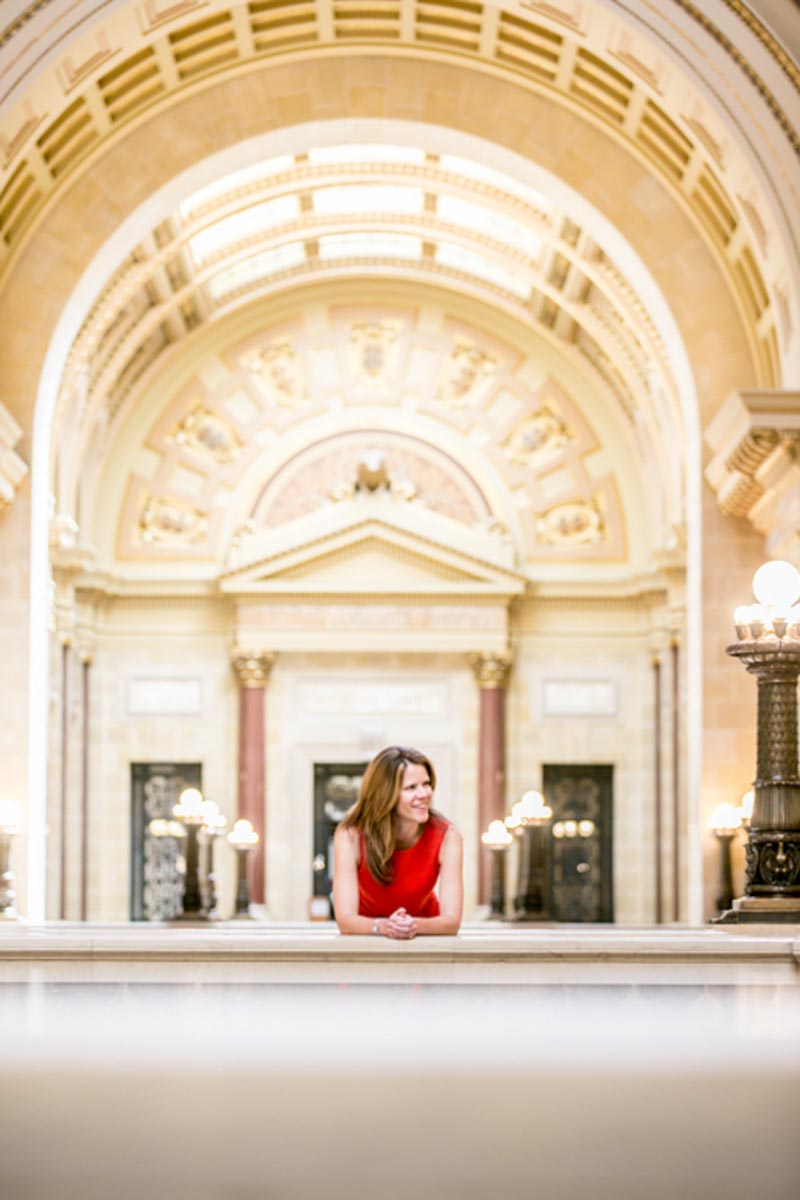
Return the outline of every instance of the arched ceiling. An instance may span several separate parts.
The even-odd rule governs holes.
[[[271,64],[329,63],[325,86],[334,94],[349,59],[443,65],[437,115],[446,110],[446,70],[454,64],[481,80],[505,80],[550,100],[623,146],[679,203],[718,262],[745,332],[757,385],[778,387],[797,367],[799,265],[792,223],[798,200],[797,134],[787,114],[797,96],[798,71],[750,13],[732,42],[728,32],[683,0],[664,5],[571,0],[479,5],[465,0],[392,0],[379,4],[263,0],[227,5],[215,0],[153,0],[85,5],[54,0],[21,7],[0,37],[7,88],[0,102],[0,279],[10,277],[30,238],[74,181],[145,123],[227,77],[242,78]],[[582,372],[597,401],[616,410],[642,466],[657,468],[663,509],[649,511],[653,547],[680,523],[683,492],[681,386],[663,323],[607,245],[600,222],[579,217],[563,199],[463,154],[444,152],[424,137],[402,140],[388,124],[379,139],[308,142],[224,173],[165,208],[112,274],[95,280],[96,298],[68,353],[58,395],[53,441],[58,512],[66,522],[86,514],[90,457],[110,458],[130,407],[152,393],[158,372],[197,350],[199,332],[295,288],[324,287],[332,281],[375,279],[440,287],[480,309],[503,311]],[[135,520],[158,543],[157,498],[149,495]],[[161,495],[162,533],[184,519]],[[758,43],[753,66],[737,46],[746,36]],[[320,123],[326,116],[325,90],[319,93]],[[225,415],[210,410],[208,430]],[[263,125],[275,124],[267,103]],[[275,325],[265,307],[264,329]]]
[[[665,402],[678,403],[668,355],[655,323],[622,271],[578,222],[544,194],[475,158],[427,152],[423,145],[383,143],[312,145],[306,152],[262,159],[190,195],[141,242],[108,282],[75,341],[61,391],[61,414],[80,420],[79,457],[99,420],[108,429],[136,384],[164,352],[200,326],[251,299],[301,282],[367,275],[439,282],[510,312],[592,366],[598,382],[631,422],[646,412],[654,445],[669,427]]]
[[[736,37],[752,40],[755,69],[730,38],[730,14],[737,6],[715,2],[719,24],[683,0],[672,0],[656,15],[647,3],[603,4],[588,0],[534,0],[502,6],[459,0],[389,0],[377,6],[363,0],[334,5],[296,0],[253,0],[245,4],[224,4],[216,0],[154,0],[84,5],[41,2],[18,7],[1,40],[9,71],[0,131],[4,177],[0,198],[0,248],[9,262],[38,217],[74,173],[87,167],[104,146],[151,112],[227,73],[254,70],[269,60],[301,61],[306,55],[329,55],[335,72],[347,56],[374,52],[468,63],[478,73],[512,76],[519,84],[551,94],[626,145],[679,196],[723,264],[744,317],[763,387],[779,384],[787,355],[795,354],[800,324],[796,310],[797,250],[791,239],[792,213],[798,206],[797,139],[787,102],[797,100],[797,70],[758,22],[737,17]]]

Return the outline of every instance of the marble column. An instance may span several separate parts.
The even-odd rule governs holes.
[[[506,685],[511,665],[511,656],[506,654],[482,653],[470,656],[470,663],[480,690],[479,731],[479,773],[478,822],[479,832],[484,831],[492,819],[503,819],[507,812],[505,789],[505,707]],[[489,902],[491,885],[489,856],[480,848],[478,900],[482,904]]]
[[[271,653],[236,653],[231,661],[240,683],[238,816],[249,820],[259,836],[259,843],[250,860],[252,902],[263,905],[265,894],[265,713],[265,686],[276,656]]]

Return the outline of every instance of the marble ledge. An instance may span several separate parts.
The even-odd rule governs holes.
[[[550,926],[501,926],[491,923],[465,924],[457,936],[422,937],[406,942],[368,936],[343,936],[330,924],[231,921],[205,925],[88,924],[56,922],[33,926],[22,923],[0,925],[0,963],[15,961],[184,961],[218,959],[223,962],[260,961],[450,963],[472,961],[491,963],[653,963],[784,964],[800,971],[800,926],[666,927],[633,927],[570,925]]]

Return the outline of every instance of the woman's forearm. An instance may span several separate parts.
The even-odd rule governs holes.
[[[341,934],[351,934],[370,935],[383,932],[385,919],[381,919],[378,930],[375,929],[375,918],[356,914],[349,916],[336,916],[337,924]]]
[[[436,917],[426,918],[416,918],[417,930],[417,935],[457,935],[461,922],[459,917],[442,914]]]

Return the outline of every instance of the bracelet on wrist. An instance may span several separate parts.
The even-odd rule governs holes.
[[[373,923],[373,929],[372,931],[374,935],[379,935],[381,931],[380,930],[381,917],[376,917]]]

